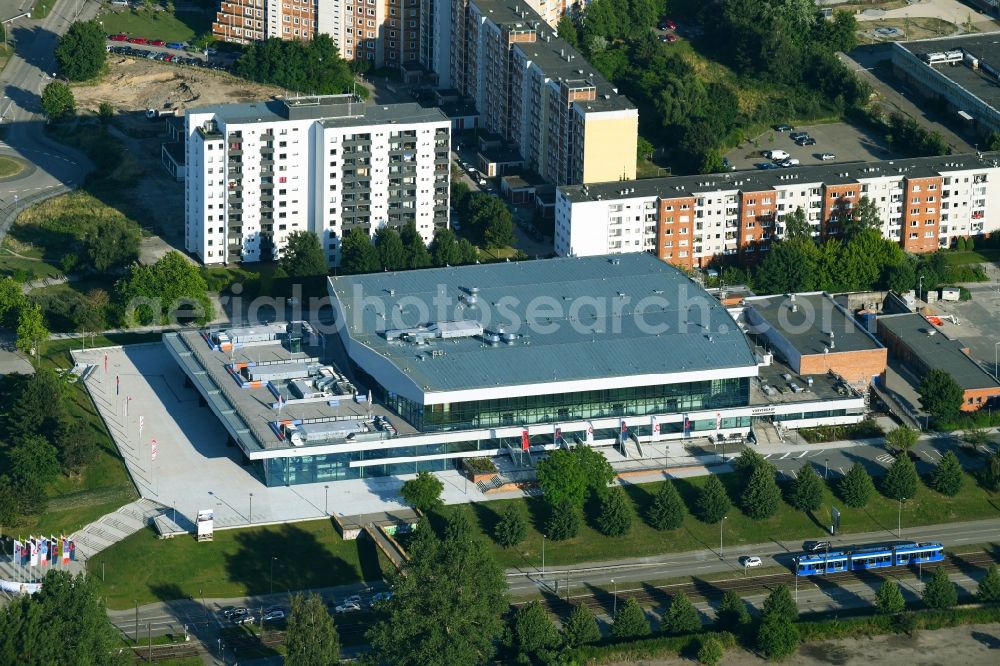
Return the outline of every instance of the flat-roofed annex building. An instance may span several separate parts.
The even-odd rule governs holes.
[[[367,105],[351,95],[290,98],[245,104],[227,104],[191,109],[185,115],[185,248],[208,265],[278,259],[289,235],[297,230],[317,234],[331,266],[340,263],[340,240],[354,227],[372,235],[382,226],[401,227],[412,221],[426,243],[430,242],[436,227],[447,225],[450,190],[450,121],[440,110],[415,104]]]

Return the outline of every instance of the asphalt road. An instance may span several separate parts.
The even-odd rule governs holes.
[[[16,48],[0,77],[4,96],[0,101],[4,141],[0,142],[0,154],[18,157],[34,166],[24,170],[20,176],[0,182],[0,241],[6,232],[6,223],[15,208],[29,201],[55,195],[78,185],[92,166],[85,156],[50,139],[44,133],[45,120],[41,113],[40,96],[56,70],[54,51],[59,38],[75,20],[86,20],[96,15],[100,4],[92,0],[60,0],[48,17],[40,21],[23,18],[12,21],[5,26]]]

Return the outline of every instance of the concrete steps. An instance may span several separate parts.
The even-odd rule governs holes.
[[[113,512],[102,517],[73,534],[71,538],[75,541],[78,561],[85,561],[100,552],[151,524],[155,517],[168,510],[166,507],[152,500],[143,498],[126,505]]]

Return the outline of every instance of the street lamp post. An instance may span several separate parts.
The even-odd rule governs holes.
[[[324,511],[325,515],[329,516],[328,505],[328,490],[329,486],[328,485],[324,485],[325,496],[324,505]]]
[[[907,498],[904,497],[899,500],[898,518],[897,533],[897,538],[901,538],[901,512],[903,504]]]
[[[920,300],[924,300],[922,296],[923,293],[922,284],[924,277],[925,276],[921,275],[919,277],[918,295],[918,299]]]
[[[612,583],[614,587],[613,598],[613,616],[617,615],[617,585],[614,579],[611,579],[611,583]]]
[[[137,645],[139,639],[138,636],[139,625],[138,612],[138,602],[139,601],[135,600],[135,640]]]
[[[251,491],[249,494],[249,505],[248,524],[252,524],[252,502],[253,494]]]
[[[542,561],[542,577],[544,582],[545,572],[545,543],[546,537],[544,533],[542,535],[542,549],[541,553]]]
[[[824,480],[828,479],[829,463],[829,459],[825,457],[825,465]]]
[[[998,357],[998,348],[1000,348],[1000,342],[995,342],[995,378],[1000,378],[1000,357]]]
[[[724,559],[723,556],[723,528],[724,522],[728,516],[724,516],[720,521],[720,543],[719,556],[720,560]]]
[[[273,573],[274,563],[278,557],[272,555],[270,565],[270,579],[269,584],[270,594],[273,594]]]

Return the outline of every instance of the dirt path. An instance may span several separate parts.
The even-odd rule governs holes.
[[[922,631],[911,637],[903,635],[878,636],[870,639],[847,639],[821,642],[804,646],[786,662],[800,666],[929,666],[960,664],[964,666],[992,665],[1000,662],[1000,624],[963,626],[935,631]],[[722,662],[726,666],[761,666],[768,662],[748,652],[731,650],[726,652]],[[688,666],[693,662],[680,658],[643,661],[646,666]]]

